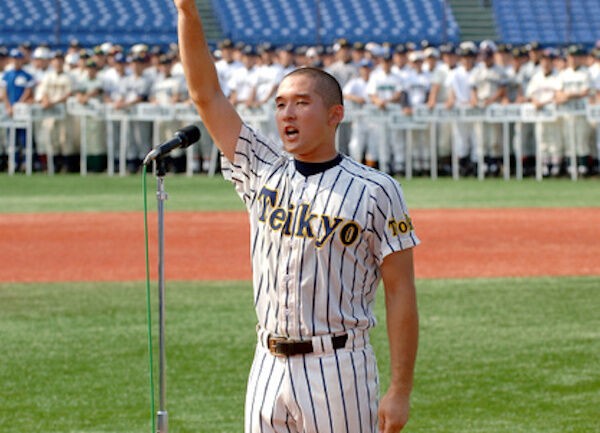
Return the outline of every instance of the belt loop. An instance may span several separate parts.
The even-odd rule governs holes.
[[[315,336],[311,338],[312,342],[314,354],[319,355],[325,352],[323,343],[322,338],[322,336]]]
[[[268,348],[269,344],[268,343],[269,333],[266,329],[261,327],[257,324],[257,335],[259,344],[266,348]]]
[[[325,335],[321,336],[322,353],[333,353],[334,351],[332,340],[332,335],[328,334],[329,335]]]

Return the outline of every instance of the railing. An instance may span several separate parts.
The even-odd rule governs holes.
[[[440,104],[431,109],[425,106],[415,107],[412,115],[407,115],[399,108],[380,110],[371,106],[359,109],[348,107],[344,122],[350,122],[367,119],[390,131],[404,131],[406,135],[406,175],[409,179],[412,175],[411,158],[413,147],[411,130],[430,130],[431,178],[437,178],[437,153],[436,128],[445,123],[468,122],[480,127],[484,123],[501,124],[503,129],[502,155],[505,179],[511,178],[510,167],[511,141],[509,126],[512,122],[519,133],[523,123],[552,122],[561,117],[574,116],[586,117],[590,123],[600,123],[600,105],[580,104],[556,105],[550,104],[541,109],[527,103],[523,104],[491,105],[486,108],[462,107],[447,108]],[[57,105],[49,109],[43,109],[38,104],[15,104],[12,118],[6,115],[4,107],[0,106],[0,127],[9,130],[9,173],[13,174],[15,170],[14,161],[17,129],[25,129],[27,137],[26,148],[26,174],[32,174],[33,143],[32,138],[33,122],[49,117],[62,118],[67,114],[79,117],[81,122],[81,175],[87,174],[86,159],[87,155],[86,122],[90,117],[106,121],[108,166],[107,173],[112,176],[116,173],[114,165],[116,145],[113,134],[114,123],[120,123],[120,134],[118,147],[119,175],[126,175],[126,154],[129,124],[133,121],[147,121],[153,124],[153,148],[160,144],[158,130],[160,122],[176,120],[186,123],[203,123],[191,104],[177,104],[165,106],[142,102],[126,110],[117,110],[110,106],[97,102],[81,104],[72,98],[64,105]],[[256,126],[270,119],[271,113],[265,110],[242,110],[241,115],[247,123]],[[577,178],[574,131],[572,127],[567,132],[569,138],[568,155],[570,159],[572,180]],[[516,140],[513,144],[516,164],[514,176],[520,180],[523,176],[522,157],[522,141]],[[459,176],[456,144],[453,136],[451,149],[452,175],[456,180]],[[478,175],[481,180],[485,177],[483,147],[480,143],[477,147]],[[536,177],[541,180],[542,174],[540,146],[536,144]],[[187,161],[187,174],[192,176],[193,146],[186,149]],[[213,146],[210,172],[214,174],[218,152]],[[53,174],[52,159],[48,154],[48,173]]]

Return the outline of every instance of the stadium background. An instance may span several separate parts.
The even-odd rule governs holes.
[[[490,39],[512,44],[524,44],[534,41],[549,45],[564,45],[574,43],[593,45],[600,37],[600,3],[594,0],[372,0],[309,0],[289,1],[267,0],[196,0],[205,21],[208,38],[213,42],[226,38],[247,43],[270,42],[277,45],[290,43],[311,45],[330,44],[338,38],[344,37],[352,41],[401,43],[427,40],[434,45],[450,41]],[[152,45],[167,45],[176,41],[175,10],[172,2],[165,0],[109,0],[93,2],[82,0],[5,0],[0,11],[0,43],[14,47],[26,41],[36,44],[47,43],[56,48],[65,47],[75,38],[84,46],[95,46],[107,41],[125,46],[141,43]]]
[[[481,251],[501,238],[530,258],[533,277],[509,273],[486,278],[418,277],[422,332],[412,417],[406,432],[598,432],[599,382],[597,367],[600,357],[599,321],[596,306],[600,304],[597,229],[600,225],[600,195],[595,178],[573,183],[553,180],[512,182],[490,179],[485,182],[418,179],[403,183],[410,205],[417,213],[438,208],[437,226],[456,234],[454,249]],[[67,251],[83,257],[84,249],[103,250],[117,260],[143,261],[142,245],[133,251],[123,251],[119,238],[112,244],[87,244],[84,232],[87,226],[118,233],[123,227],[107,225],[124,213],[131,218],[125,225],[137,224],[142,237],[141,190],[138,177],[20,176],[0,176],[0,222],[2,277],[0,284],[0,338],[4,344],[0,357],[0,427],[5,432],[88,432],[147,431],[148,418],[143,274],[133,280],[68,281],[70,268],[85,273],[100,266],[97,262],[73,263]],[[191,281],[178,281],[177,274],[168,273],[168,406],[172,432],[235,432],[241,429],[243,390],[253,343],[253,318],[248,281],[204,281],[201,275]],[[74,37],[91,46],[109,39],[127,46],[141,41],[149,44],[174,42],[174,12],[170,1],[52,2],[7,0],[1,11],[1,42],[13,46],[25,41],[63,45]],[[591,45],[598,37],[594,1],[524,1],[495,1],[493,8],[480,1],[469,2],[477,14],[491,19],[497,5],[508,5],[515,26],[535,30],[542,23],[553,29],[553,43],[581,42]],[[174,217],[184,225],[197,212],[234,212],[237,220],[242,208],[230,187],[221,179],[168,177],[167,251],[175,252],[170,242]],[[527,225],[543,228],[546,236],[541,242],[553,253],[543,259],[502,211],[508,209],[537,208]],[[479,244],[463,232],[477,221],[445,218],[450,209],[481,208],[498,215],[499,222],[482,230],[489,235]],[[25,265],[33,271],[63,260],[55,279],[18,279]],[[479,36],[461,24],[458,2],[451,1],[453,16],[461,29],[456,38],[477,40],[490,37],[490,21]],[[273,2],[303,6],[313,12],[316,4],[364,10],[366,2],[324,0],[320,2]],[[585,262],[570,261],[573,250],[582,246],[567,235],[580,229],[589,240],[582,252]],[[239,1],[238,10],[249,10],[244,17],[266,17],[261,8],[270,2]],[[199,240],[208,228],[190,224],[182,233],[201,249],[209,248]],[[49,221],[68,226],[67,238],[46,238],[52,231]],[[383,325],[376,332],[380,360],[387,358]],[[487,260],[486,268],[494,268],[494,260],[508,265],[518,256],[509,249],[504,257]],[[558,262],[567,264],[567,271],[534,273],[540,263],[549,269]],[[513,43],[545,39],[532,33],[519,33]],[[426,245],[439,240],[433,230],[419,232]],[[566,20],[563,11],[568,5],[584,12]],[[561,213],[563,219],[550,225],[540,216]],[[212,39],[237,35],[217,26]],[[14,229],[15,220],[29,228],[23,238]],[[437,2],[413,1],[415,11]],[[58,4],[62,18],[60,27],[53,18]],[[46,257],[35,250],[40,244],[51,252]],[[23,25],[19,31],[6,14],[10,14]],[[475,261],[457,265],[477,271]],[[80,29],[70,34],[63,19]],[[229,237],[224,245],[248,241]],[[549,11],[552,21],[542,20],[541,11]],[[167,261],[167,271],[172,272],[176,260]],[[500,40],[502,32],[495,27],[493,38]],[[92,214],[101,216],[99,222],[91,223]],[[578,213],[587,215],[587,221],[578,221]],[[379,303],[380,322],[384,313]]]

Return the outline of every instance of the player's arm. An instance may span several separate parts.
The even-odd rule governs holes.
[[[381,268],[382,276],[384,285],[387,321],[387,329],[389,342],[391,379],[389,388],[381,400],[379,408],[379,431],[383,433],[396,433],[402,429],[408,421],[409,413],[410,399],[413,383],[413,376],[418,344],[418,316],[414,276],[412,248],[386,255]]]
[[[241,129],[242,121],[234,108],[222,92],[213,59],[206,41],[201,20],[194,0],[174,0],[178,13],[178,30],[180,53],[190,96],[211,136],[216,144],[228,160],[233,161],[236,143]]]

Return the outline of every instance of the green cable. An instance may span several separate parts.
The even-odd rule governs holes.
[[[155,404],[153,370],[153,352],[152,335],[151,302],[150,277],[149,265],[148,218],[146,175],[146,165],[143,163],[142,170],[142,186],[143,192],[144,214],[145,248],[146,276],[146,305],[147,315],[148,337],[149,369],[150,402],[151,420],[151,433],[156,433],[155,422]]]

